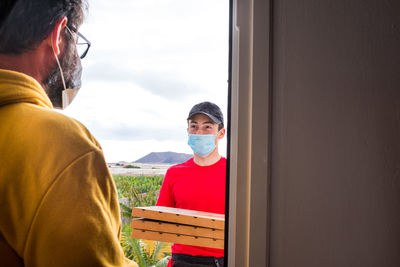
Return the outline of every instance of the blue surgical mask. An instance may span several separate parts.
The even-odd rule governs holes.
[[[216,146],[215,143],[216,135],[199,135],[189,134],[188,143],[188,144],[192,149],[194,153],[200,156],[204,157],[208,155],[214,150]]]

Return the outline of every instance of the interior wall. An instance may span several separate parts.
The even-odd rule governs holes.
[[[287,0],[274,0],[273,5],[273,74],[272,133],[271,230],[269,266],[274,267],[385,266],[400,266],[400,79],[400,0],[311,0],[307,1]]]

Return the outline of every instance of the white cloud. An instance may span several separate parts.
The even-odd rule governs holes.
[[[170,151],[192,153],[186,143],[186,116],[193,105],[202,101],[211,101],[219,105],[226,118],[227,96],[228,59],[228,0],[97,0],[90,2],[89,17],[79,30],[93,43],[87,57],[82,61],[84,69],[82,90],[68,109],[62,112],[83,122],[100,142],[108,161],[135,160],[151,152],[160,151]],[[221,152],[226,150],[226,141],[220,145]]]

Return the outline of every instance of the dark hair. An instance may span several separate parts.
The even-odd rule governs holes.
[[[0,9],[0,53],[7,54],[20,54],[31,50],[37,47],[49,34],[57,22],[65,15],[68,19],[68,25],[78,28],[82,24],[87,8],[87,4],[86,0],[1,0]]]

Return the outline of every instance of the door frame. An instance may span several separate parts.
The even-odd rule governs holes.
[[[272,0],[231,0],[230,7],[230,66],[229,77],[230,85],[228,105],[229,114],[228,133],[228,154],[229,162],[227,190],[227,235],[225,248],[228,266],[232,267],[259,266],[269,266],[270,196],[271,166],[271,119],[272,71]]]

